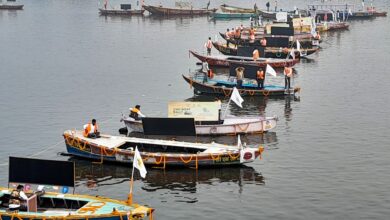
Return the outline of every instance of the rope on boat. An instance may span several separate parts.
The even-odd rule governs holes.
[[[36,153],[28,156],[29,157],[35,157],[43,153],[56,147],[63,142],[62,141],[62,140],[58,142],[53,145],[48,146],[48,147],[43,150]],[[8,162],[6,163],[4,163],[0,164],[0,166],[8,166]]]

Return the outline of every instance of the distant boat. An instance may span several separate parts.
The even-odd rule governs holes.
[[[104,5],[102,8],[99,8],[99,13],[102,15],[108,15],[123,16],[142,15],[144,12],[145,11],[142,6],[138,9],[131,9],[132,5],[130,4],[120,4],[120,8],[116,8],[108,9],[107,6],[107,0],[105,0]]]
[[[188,51],[202,62],[206,62],[211,66],[215,66],[228,67],[232,64],[249,65],[255,65],[259,67],[265,67],[268,65],[267,64],[274,68],[292,67],[293,66],[300,61],[297,59],[282,59],[264,58],[260,58],[255,61],[254,61],[252,57],[233,56],[217,55],[212,56],[206,55],[202,55],[194,51]]]
[[[227,13],[223,12],[221,13],[215,12],[211,14],[211,17],[214,19],[246,19],[257,16],[255,15],[257,14],[249,13]]]
[[[220,6],[222,12],[227,13],[245,13],[254,14],[255,12],[255,10],[250,8],[243,8],[224,4]]]
[[[194,94],[199,95],[229,96],[232,94],[233,90],[237,85],[236,82],[229,81],[228,79],[224,80],[213,80],[209,82],[204,82],[203,78],[200,78],[195,75],[188,76],[182,75],[182,76],[187,83],[190,84],[190,88],[193,88]],[[265,85],[265,89],[259,89],[256,84],[248,82],[249,83],[243,83],[243,88],[239,88],[238,90],[241,96],[262,96],[266,97],[271,96],[276,96],[293,95],[301,90],[298,86],[287,90],[282,86],[272,85]]]
[[[144,9],[136,10],[137,9],[132,10],[116,9],[109,9],[99,8],[99,11],[101,15],[111,15],[126,16],[139,15],[143,15],[144,11],[145,11]]]
[[[0,10],[22,10],[24,6],[25,5],[10,4],[0,4]]]
[[[152,14],[162,16],[173,16],[200,15],[208,15],[216,11],[217,10],[216,8],[210,9],[204,8],[200,9],[188,8],[171,8],[159,6],[145,5],[144,4],[143,8]]]
[[[286,48],[288,47],[283,48],[279,47],[266,47],[264,51],[264,57],[267,58],[287,58],[287,57],[290,53],[292,49],[293,48]],[[213,42],[213,46],[219,51],[223,54],[226,55],[237,56],[238,52],[238,49],[236,45],[229,44],[231,45],[229,47],[225,44],[218,42]],[[301,52],[297,50],[296,51],[296,46],[295,48],[295,57],[305,57],[314,53],[318,51],[319,49],[318,47],[306,48],[305,49],[301,48]]]

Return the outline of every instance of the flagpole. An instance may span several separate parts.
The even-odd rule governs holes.
[[[222,118],[225,119],[227,112],[228,108],[229,108],[231,100],[231,99],[230,97],[226,107]]]
[[[130,205],[132,204],[133,191],[133,187],[134,177],[133,179],[134,173],[134,161],[135,155],[134,153],[133,161],[133,165],[131,177],[130,184],[130,191],[129,191],[127,203]]]

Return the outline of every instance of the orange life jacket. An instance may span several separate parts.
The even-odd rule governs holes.
[[[87,137],[88,137],[89,132],[90,133],[92,126],[92,124],[90,123],[88,123],[87,126],[84,131],[84,136]],[[98,126],[96,122],[94,128],[94,132],[95,134],[98,130]]]
[[[212,70],[210,68],[208,71],[208,76],[210,79],[213,78],[214,74]]]
[[[284,70],[284,75],[288,77],[291,77],[292,75],[292,68],[288,67],[285,67]]]
[[[241,34],[240,30],[238,29],[236,29],[235,34],[235,38],[239,38]]]
[[[265,80],[264,79],[264,71],[260,70],[262,71],[258,70],[257,73],[257,79]]]

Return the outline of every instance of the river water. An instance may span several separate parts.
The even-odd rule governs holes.
[[[262,159],[243,167],[193,170],[187,169],[166,170],[148,169],[147,179],[136,178],[134,201],[156,208],[156,219],[387,219],[390,214],[390,142],[388,138],[390,129],[390,69],[388,65],[390,56],[390,20],[386,17],[362,21],[351,21],[349,30],[324,34],[320,52],[296,65],[298,74],[293,83],[303,88],[298,98],[246,98],[243,109],[230,105],[229,115],[277,115],[279,119],[276,129],[266,134],[243,137],[243,141],[255,146],[264,145],[266,150]],[[196,59],[188,56],[188,48],[204,52],[203,45],[208,37],[249,21],[210,21],[205,17],[160,19],[150,16],[126,18],[102,17],[97,14],[97,1],[70,0],[66,1],[43,0],[39,1],[21,1],[25,6],[25,10],[16,12],[0,11],[0,167],[1,185],[7,185],[8,155],[76,161],[77,185],[76,192],[125,199],[128,191],[128,179],[131,173],[131,167],[112,165],[101,165],[61,155],[66,149],[61,136],[64,130],[79,128],[92,118],[97,118],[103,133],[118,134],[118,128],[123,126],[119,121],[122,112],[127,114],[128,108],[140,103],[144,114],[155,116],[166,116],[168,101],[195,100],[213,100],[214,98],[193,98],[193,92],[180,76],[196,69]],[[225,3],[250,7],[255,3],[232,0]],[[213,140],[233,144],[237,141],[233,136]],[[292,8],[293,2],[279,1],[279,7]],[[388,10],[390,3],[384,0],[374,2]],[[297,0],[294,4],[301,8],[309,2]],[[195,1],[194,6],[204,6],[208,1]],[[212,1],[210,6],[218,6],[223,1]],[[110,1],[110,5],[118,5],[120,1]],[[173,1],[167,1],[164,5],[173,6]],[[256,2],[261,9],[265,2]],[[282,77],[273,80],[282,84]],[[149,1],[151,5],[160,1]]]

